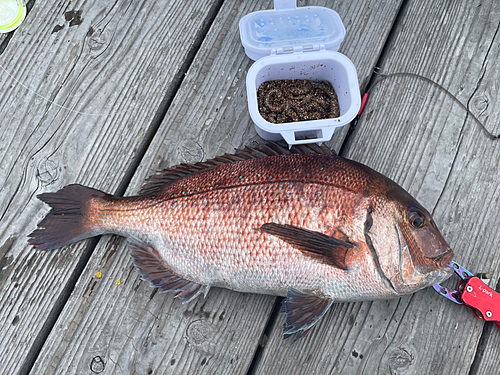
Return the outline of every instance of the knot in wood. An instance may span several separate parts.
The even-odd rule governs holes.
[[[111,38],[111,33],[106,29],[100,29],[96,30],[87,33],[88,41],[88,45],[90,50],[89,54],[95,57],[101,54],[105,48],[109,45]]]
[[[205,355],[209,356],[213,355],[216,351],[216,344],[214,340],[214,336],[216,331],[212,324],[205,320],[196,320],[189,324],[186,330],[186,337],[189,344],[196,350],[200,352]]]
[[[407,349],[403,347],[396,347],[389,350],[389,367],[392,373],[400,373],[406,371],[414,362],[414,355]]]
[[[483,114],[488,108],[489,103],[488,98],[484,95],[479,95],[481,96],[476,96],[472,101],[472,105],[475,112],[476,112],[480,115],[479,116]]]
[[[105,368],[105,364],[101,356],[96,356],[94,358],[93,356],[90,366],[90,368],[93,373],[99,373],[103,372]]]
[[[36,175],[37,179],[45,186],[50,185],[58,179],[58,164],[52,160],[48,159],[43,159],[39,164],[37,168]]]
[[[192,164],[200,161],[204,159],[204,151],[202,147],[196,142],[191,140],[185,140],[179,144],[176,151],[177,155],[177,160],[183,163],[187,163]]]

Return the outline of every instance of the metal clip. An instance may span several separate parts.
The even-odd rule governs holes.
[[[444,287],[438,284],[432,286],[439,294],[455,303],[459,304],[463,304],[461,296],[463,289],[464,283],[469,279],[474,276],[472,273],[457,263],[452,261],[446,265],[452,267],[457,275],[463,280],[460,284],[457,290],[451,290]]]
[[[489,321],[493,321],[500,331],[500,294],[486,285],[482,280],[457,263],[452,261],[447,266],[452,267],[457,275],[462,279],[457,290],[450,290],[438,284],[433,287],[440,295],[458,304],[462,304],[470,308],[473,312],[477,319]]]

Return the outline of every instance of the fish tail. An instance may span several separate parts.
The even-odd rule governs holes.
[[[99,224],[99,215],[96,206],[105,199],[113,199],[111,195],[102,192],[88,187],[74,184],[75,185],[69,185],[54,193],[46,193],[36,196],[41,200],[52,207],[51,211],[47,215],[38,225],[37,229],[29,235],[30,238],[28,242],[36,249],[41,250],[53,250],[63,246],[71,244],[81,240],[103,234],[105,233]]]

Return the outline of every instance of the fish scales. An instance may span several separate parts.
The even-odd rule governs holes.
[[[373,190],[388,188],[386,181],[377,182],[373,178],[381,176],[373,170],[369,170],[363,165],[356,163],[358,168],[354,168],[342,158],[333,156],[308,154],[293,154],[272,156],[264,159],[255,159],[237,163],[227,164],[171,183],[165,193],[165,198],[173,198],[201,193],[206,191],[239,186],[244,186],[256,184],[265,184],[275,182],[303,182],[324,184],[360,193],[364,193],[370,182]]]
[[[321,291],[334,273],[338,283],[338,298],[355,300],[384,294],[379,292],[380,287],[385,288],[379,278],[366,247],[351,256],[358,264],[363,263],[366,267],[359,267],[360,271],[368,270],[363,276],[353,271],[348,273],[333,267],[320,264],[283,241],[254,230],[269,222],[281,222],[322,232],[332,235],[341,227],[356,242],[362,235],[348,218],[353,217],[355,208],[361,198],[357,193],[348,192],[343,197],[338,189],[315,183],[265,183],[224,189],[224,194],[220,194],[220,190],[214,190],[199,194],[164,200],[152,206],[152,199],[144,197],[125,200],[119,209],[110,214],[109,206],[117,203],[106,203],[104,221],[111,217],[112,225],[103,224],[106,230],[115,232],[121,231],[153,245],[175,273],[184,278],[197,281],[202,284],[225,287],[239,291],[286,295],[289,285],[293,284],[302,289]],[[356,290],[361,279],[365,289],[361,294]]]

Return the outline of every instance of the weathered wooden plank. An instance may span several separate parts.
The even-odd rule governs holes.
[[[497,158],[499,145],[494,142],[489,142],[476,133],[469,132],[471,138],[477,137],[480,141],[462,149],[461,153],[456,156],[460,161],[460,169],[467,171],[467,178],[460,181],[465,187],[455,184],[455,190],[451,194],[451,199],[465,205],[459,204],[457,208],[457,218],[465,225],[474,225],[475,228],[456,239],[463,242],[467,250],[463,251],[464,257],[477,270],[485,270],[492,274],[493,278],[488,285],[500,292],[500,254],[497,231],[494,224],[499,207],[498,186],[500,176]],[[496,1],[485,10],[493,13],[488,17],[483,16],[482,21],[489,23],[488,34],[495,30],[490,42],[485,43],[481,46],[487,50],[478,59],[481,64],[481,74],[473,93],[467,102],[474,115],[480,119],[489,131],[496,135],[500,134],[500,67],[498,63],[500,56],[500,6]],[[484,374],[491,374],[498,372],[500,353],[500,332],[494,324],[488,323],[484,328],[477,354],[469,375]],[[470,199],[466,189],[470,189],[474,199]],[[479,169],[476,173],[472,172],[473,168]]]
[[[500,336],[499,331],[493,323],[486,323],[481,340],[478,347],[476,357],[470,371],[470,375],[483,374],[493,374],[498,372],[500,344]],[[496,291],[500,290],[500,286],[497,285]]]
[[[397,77],[381,82],[374,90],[357,132],[347,150],[347,157],[367,164],[398,182],[431,211],[443,234],[455,251],[457,261],[473,271],[492,271],[494,284],[499,279],[499,231],[491,225],[499,210],[499,183],[498,162],[500,141],[490,141],[463,109],[442,91],[424,81],[410,77]],[[443,299],[429,288],[414,295],[396,300],[337,305],[308,336],[291,347],[282,344],[281,333],[282,316],[276,323],[264,352],[257,374],[317,373],[368,374],[469,374],[483,326],[467,309]],[[497,66],[500,16],[498,3],[491,1],[473,5],[468,2],[445,2],[408,1],[381,64],[382,71],[387,73],[405,71],[421,74],[445,86],[496,134],[500,132],[498,101],[498,70]],[[488,336],[478,373],[496,372],[498,367],[498,340]],[[456,287],[457,279],[449,285]],[[498,335],[493,329],[486,332]]]
[[[0,83],[0,261],[0,367],[6,375],[24,371],[44,339],[44,330],[48,329],[71,287],[71,282],[81,270],[80,261],[85,262],[87,242],[58,253],[33,252],[27,244],[27,234],[34,229],[48,209],[34,197],[42,191],[56,190],[66,184],[78,182],[114,192],[123,180],[157,112],[175,77],[191,52],[194,44],[198,43],[219,5],[215,0],[192,3],[166,1],[142,2],[128,1],[106,2],[93,1],[75,2],[55,1],[38,1],[1,56]]]
[[[275,297],[243,294],[221,289],[212,289],[205,301],[203,298],[184,306],[167,294],[156,294],[133,272],[129,255],[122,241],[106,238],[100,242],[32,370],[32,374],[49,373],[75,374],[88,369],[98,355],[102,358],[108,373],[184,373],[229,374],[246,373],[275,302]],[[272,8],[272,1],[226,1],[213,24],[180,89],[128,189],[129,194],[136,193],[146,177],[156,170],[183,162],[197,162],[235,149],[256,139],[255,131],[248,114],[245,90],[245,76],[252,62],[245,55],[239,39],[238,22],[242,16],[252,11]],[[373,2],[331,3],[308,1],[305,5],[325,5],[338,10],[347,27],[347,36],[341,51],[353,58],[362,82],[366,83],[383,45],[399,6],[399,2]],[[95,279],[96,272],[103,273],[103,279]],[[356,29],[365,29],[365,34],[356,33]],[[122,282],[119,286],[114,285],[117,278]],[[380,23],[380,16],[389,21]]]

